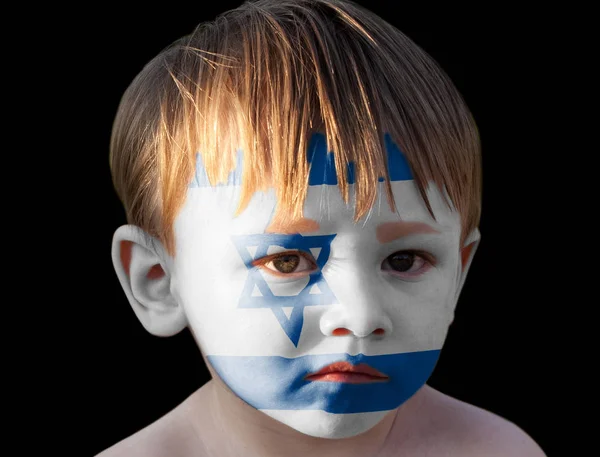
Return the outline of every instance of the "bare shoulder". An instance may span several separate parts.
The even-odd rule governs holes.
[[[515,424],[493,413],[451,397],[440,392],[426,385],[421,410],[423,420],[420,435],[436,437],[428,442],[444,448],[445,455],[500,457],[514,456],[525,457],[546,457],[545,453],[530,436]]]
[[[188,413],[194,394],[174,409],[156,421],[131,436],[126,438],[100,453],[95,457],[187,457],[191,455],[202,457],[198,452],[202,447],[198,440],[198,434],[189,420]]]

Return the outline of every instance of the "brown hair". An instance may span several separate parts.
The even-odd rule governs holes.
[[[194,174],[196,153],[201,152],[210,185],[225,181],[235,166],[237,148],[243,151],[245,164],[236,216],[244,210],[254,193],[274,186],[278,201],[277,214],[290,221],[300,219],[308,185],[307,145],[313,131],[325,132],[328,150],[334,150],[338,181],[344,200],[348,204],[347,164],[355,162],[355,224],[369,211],[376,198],[379,176],[386,178],[384,184],[391,210],[396,211],[387,168],[384,134],[388,132],[404,153],[426,206],[434,216],[425,193],[429,180],[445,191],[461,217],[463,240],[479,223],[481,208],[481,179],[480,144],[476,125],[461,95],[437,63],[400,31],[369,11],[349,1],[337,0],[253,0],[198,26],[193,33],[176,41],[148,63],[126,90],[115,118],[111,141],[110,160],[115,188],[126,210],[128,221],[161,240],[170,254],[174,254],[173,223],[185,199],[188,186]]]

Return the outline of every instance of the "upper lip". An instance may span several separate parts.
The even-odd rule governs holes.
[[[334,372],[344,372],[361,373],[376,377],[387,378],[388,376],[375,369],[364,363],[361,363],[357,365],[353,365],[347,362],[343,361],[339,361],[326,366],[317,372],[311,373],[306,376],[312,376],[321,375]]]

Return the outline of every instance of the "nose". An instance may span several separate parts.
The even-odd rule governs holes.
[[[332,305],[320,318],[320,331],[327,336],[342,336],[351,334],[357,337],[364,338],[373,335],[389,337],[393,331],[393,325],[386,307],[386,298],[382,292],[376,290],[377,284],[369,284],[353,282],[354,286],[347,286],[335,294],[339,304]]]
[[[383,316],[369,319],[366,315],[362,318],[348,318],[348,313],[344,313],[346,316],[332,316],[324,317],[321,321],[321,330],[324,335],[329,336],[342,336],[352,334],[357,337],[364,338],[371,335],[388,336],[392,334],[392,326],[391,321],[388,316]]]

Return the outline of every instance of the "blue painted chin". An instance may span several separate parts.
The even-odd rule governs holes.
[[[234,393],[251,406],[259,410],[321,410],[331,413],[340,414],[385,411],[392,410],[398,407],[418,391],[425,383],[433,371],[439,357],[440,350],[431,350],[418,352],[370,356],[341,354],[309,355],[291,359],[277,356],[207,356],[208,361],[223,381]],[[318,371],[323,367],[337,361],[345,361],[354,365],[365,363],[387,375],[389,379],[385,382],[358,384],[331,382],[314,382],[303,379],[309,374]]]

